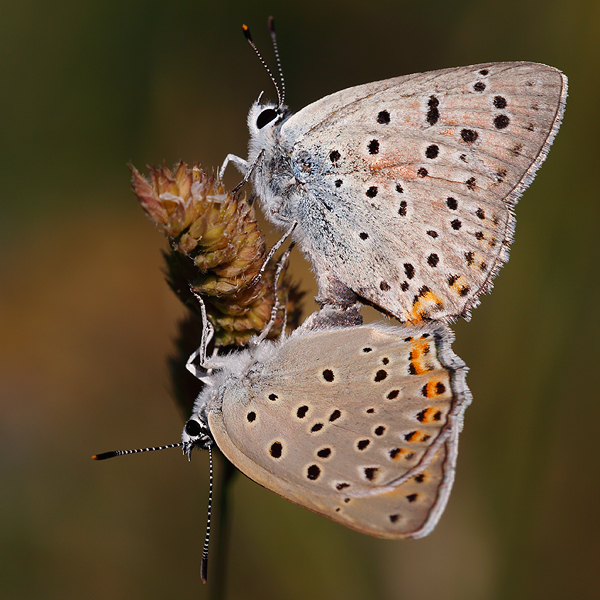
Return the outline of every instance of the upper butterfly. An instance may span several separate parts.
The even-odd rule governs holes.
[[[321,303],[345,307],[360,297],[402,320],[416,322],[426,318],[449,321],[460,316],[468,318],[481,293],[489,291],[498,269],[506,262],[515,224],[513,208],[545,158],[562,119],[567,95],[567,79],[558,69],[527,61],[483,64],[415,74],[357,86],[329,95],[291,116],[281,97],[278,104],[254,102],[248,117],[250,136],[248,161],[228,154],[219,175],[233,161],[252,183],[268,217],[275,225],[289,229],[295,225],[293,235],[315,267]]]

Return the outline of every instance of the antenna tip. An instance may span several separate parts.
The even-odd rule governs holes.
[[[242,26],[243,33],[247,40],[252,41],[252,39],[250,31],[248,26],[244,24]]]
[[[268,19],[268,27],[270,31],[270,32],[274,33],[275,31],[274,22],[274,18],[271,16],[269,16]]]
[[[208,562],[208,558],[207,556],[203,556],[201,563],[201,580],[203,584],[207,584],[207,574]]]
[[[110,452],[103,453],[101,454],[91,456],[93,460],[104,460],[118,455],[119,453],[116,451],[112,451]]]

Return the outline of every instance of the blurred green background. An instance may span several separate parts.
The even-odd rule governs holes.
[[[160,252],[164,240],[144,216],[130,190],[127,164],[199,162],[207,169],[218,166],[228,152],[246,155],[246,111],[262,89],[274,95],[267,77],[240,33],[246,22],[270,64],[274,65],[265,24],[269,13],[276,17],[290,106],[294,111],[327,94],[352,85],[409,73],[487,61],[530,60],[555,65],[570,77],[570,95],[563,125],[547,161],[517,209],[518,225],[510,260],[469,323],[457,322],[455,350],[471,368],[468,380],[475,401],[467,411],[455,488],[446,512],[433,535],[418,541],[381,541],[351,531],[297,507],[240,476],[233,486],[233,515],[227,579],[227,598],[403,599],[420,600],[598,598],[600,583],[600,462],[596,457],[600,406],[598,378],[600,87],[600,5],[597,1],[401,2],[282,2],[110,0],[60,1],[25,0],[0,6],[0,178],[3,183],[0,246],[0,596],[4,599],[122,599],[207,598],[208,587],[200,584],[199,571],[207,488],[207,457],[198,452],[190,465],[177,450],[93,464],[92,453],[179,441],[182,419],[170,396],[166,361],[182,309],[163,281]],[[293,266],[314,295],[313,278],[298,255]],[[238,183],[233,168],[227,182]]]

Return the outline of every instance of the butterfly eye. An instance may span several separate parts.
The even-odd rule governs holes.
[[[264,128],[267,124],[276,119],[279,113],[274,109],[270,108],[262,111],[258,117],[256,121],[256,125],[258,129]]]
[[[199,422],[191,418],[185,425],[185,431],[188,436],[193,437],[197,437],[201,432],[201,426]]]

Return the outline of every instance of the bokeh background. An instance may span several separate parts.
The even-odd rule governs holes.
[[[518,207],[518,225],[511,258],[469,323],[457,322],[455,350],[471,368],[468,381],[475,400],[466,415],[455,488],[445,515],[432,535],[419,541],[382,541],[355,533],[295,506],[241,476],[233,483],[231,532],[225,594],[230,599],[368,598],[421,600],[598,598],[600,582],[600,462],[597,457],[600,414],[598,298],[600,213],[600,4],[595,0],[409,1],[282,2],[114,0],[24,0],[0,6],[0,178],[2,182],[0,232],[0,592],[2,599],[120,599],[209,598],[211,584],[201,587],[199,573],[207,488],[207,457],[198,452],[190,465],[176,450],[93,464],[92,453],[178,441],[183,420],[171,397],[166,362],[182,309],[163,281],[160,251],[165,242],[143,214],[130,190],[127,164],[199,162],[210,171],[230,152],[246,155],[246,111],[262,89],[274,95],[266,75],[243,38],[240,25],[247,22],[270,64],[274,65],[266,29],[267,15],[275,15],[292,111],[344,87],[408,73],[486,61],[529,60],[555,65],[571,78],[565,121],[548,159]],[[299,255],[291,267],[314,296],[313,278]],[[227,183],[238,183],[233,168]]]

